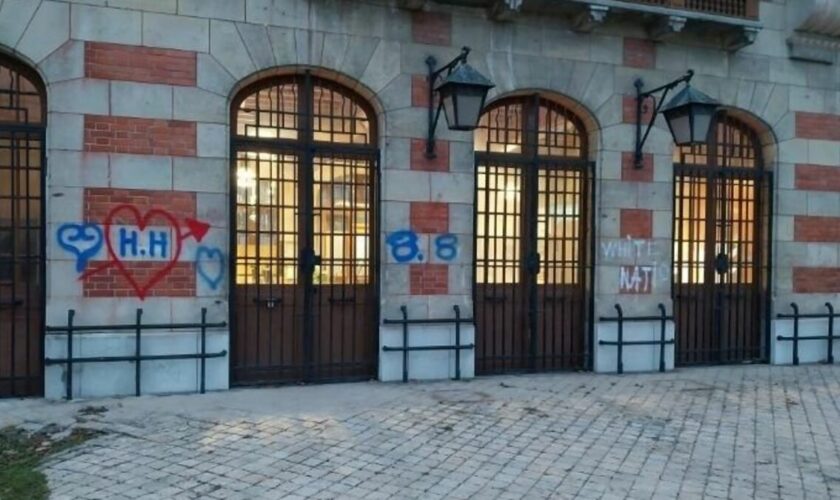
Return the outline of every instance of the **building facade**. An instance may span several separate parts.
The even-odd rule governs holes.
[[[837,60],[838,0],[566,0],[66,0],[1,0],[0,16],[0,395],[91,396],[223,389],[238,385],[401,378],[422,379],[527,371],[617,370],[616,347],[616,304],[631,321],[621,326],[625,341],[674,340],[674,344],[624,346],[624,370],[656,370],[663,352],[665,368],[699,364],[755,362],[791,363],[791,343],[776,338],[792,334],[791,302],[803,313],[825,313],[840,293],[840,67]],[[692,85],[722,103],[706,144],[676,147],[663,118],[657,117],[636,163],[636,80],[651,90],[683,75],[693,69]],[[444,65],[467,46],[471,65],[495,84],[477,130],[464,133],[437,126],[434,156],[426,155],[429,118],[428,56]],[[828,359],[828,340],[814,340],[797,349],[802,362]],[[465,349],[403,351],[403,317],[427,322],[407,326],[412,346],[466,345]],[[800,320],[800,335],[825,335],[828,318]],[[643,128],[659,100],[646,99],[642,111]],[[121,358],[67,364],[69,358]]]

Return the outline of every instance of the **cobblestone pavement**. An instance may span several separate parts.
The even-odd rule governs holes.
[[[615,376],[576,374],[489,377],[472,381],[404,385],[375,383],[231,391],[208,395],[130,398],[101,401],[103,408],[85,408],[92,403],[4,402],[0,406],[7,422],[29,425],[71,417],[75,424],[106,429],[109,433],[51,459],[44,467],[55,498],[221,498],[584,498],[840,498],[840,366],[773,367],[745,366],[680,370],[674,373]]]

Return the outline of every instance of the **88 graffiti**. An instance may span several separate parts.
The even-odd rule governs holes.
[[[386,244],[389,246],[392,257],[398,263],[422,262],[427,260],[427,256],[423,254],[420,245],[420,238],[414,231],[408,230],[401,230],[389,234],[386,239]],[[440,260],[449,262],[457,258],[458,250],[458,237],[450,233],[437,235],[433,240],[433,251],[436,258]]]

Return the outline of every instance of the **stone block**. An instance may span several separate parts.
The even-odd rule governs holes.
[[[173,115],[174,119],[179,120],[227,124],[228,119],[228,100],[218,94],[198,88],[188,87],[175,87],[173,100],[174,106]]]
[[[229,199],[226,194],[198,192],[196,195],[196,217],[200,220],[204,221],[210,224],[214,227],[227,227],[228,223],[229,207]]]
[[[107,0],[108,7],[129,8],[146,12],[155,12],[169,14],[175,14],[177,11],[177,0]]]
[[[808,196],[805,192],[792,190],[780,189],[778,191],[776,213],[778,214],[795,215],[806,214],[808,211]]]
[[[109,169],[109,159],[107,154],[91,153],[85,153],[74,151],[50,150],[48,166],[48,184],[51,189],[65,187],[108,187],[110,178]]]
[[[105,81],[86,79],[77,79],[58,83],[51,86],[51,92],[49,98],[50,110],[56,112],[88,114],[109,115],[109,83]]]
[[[52,187],[50,191],[50,198],[47,207],[47,219],[52,223],[73,222],[77,222],[82,219],[83,211],[83,189],[78,187]]]
[[[382,39],[365,36],[354,35],[349,38],[343,58],[340,64],[339,69],[342,73],[356,79],[360,79],[367,68],[376,49],[382,41]]]
[[[49,125],[47,128],[47,145],[50,150],[66,150],[81,151],[83,147],[84,125],[84,116],[81,114],[71,114],[54,112],[50,112],[47,119]]]
[[[70,21],[71,35],[73,39],[125,44],[130,45],[140,45],[142,40],[141,28],[142,24],[142,15],[139,11],[73,4]]]
[[[56,50],[41,62],[40,67],[48,84],[69,80],[83,78],[85,73],[84,64],[84,42],[70,40]]]
[[[143,28],[142,37],[142,45],[201,52],[208,52],[210,44],[210,34],[209,21],[204,19],[153,13],[144,13],[142,23]]]
[[[224,159],[196,158],[180,157],[173,159],[173,188],[177,191],[188,191],[218,193],[226,193],[229,175],[229,163]]]
[[[460,376],[465,379],[474,378],[474,350],[462,350],[458,351],[411,351],[408,356],[408,376],[410,380],[431,380],[455,378],[455,357],[460,355]],[[383,346],[402,346],[402,329],[398,326],[380,326],[380,337],[379,381],[397,381],[402,380],[403,367],[402,362],[402,353],[398,351],[388,352],[381,351]],[[409,345],[452,345],[455,341],[454,326],[421,325],[412,328],[409,334]],[[462,344],[475,343],[475,328],[471,325],[461,325],[460,332]]]
[[[245,0],[179,0],[178,5],[178,14],[187,16],[202,17],[213,19],[221,19],[237,21],[245,21]]]
[[[236,82],[220,63],[212,56],[208,54],[197,54],[197,86],[202,89],[215,93],[227,99]]]
[[[16,48],[19,52],[35,62],[39,62],[64,44],[70,37],[69,19],[70,15],[70,6],[65,3],[50,1],[44,1],[40,5],[25,31]]]
[[[605,208],[636,208],[638,201],[638,183],[627,183],[619,181],[603,180],[600,183],[600,190],[597,197],[601,200],[600,205]]]
[[[197,124],[197,156],[202,157],[207,157],[226,158],[229,144],[228,129],[226,125],[203,123]]]
[[[360,79],[362,83],[375,93],[381,90],[401,72],[401,48],[399,43],[386,41],[381,41],[377,46],[369,62]]]
[[[404,170],[392,170],[384,173],[383,178],[382,199],[393,201],[429,201],[431,198],[431,186],[430,175],[428,172]]]
[[[268,29],[264,26],[241,23],[237,23],[236,26],[247,49],[255,65],[258,70],[272,67],[276,65],[275,59],[271,43],[268,34]]]
[[[256,68],[234,23],[224,21],[210,20],[210,53],[235,79],[241,79],[255,72]]]
[[[166,85],[162,85],[116,81],[112,81],[110,92],[111,114],[115,116],[167,119],[171,119],[173,115],[173,87]]]
[[[117,188],[140,189],[153,189],[168,190],[172,189],[172,158],[167,156],[136,155],[110,154],[111,186]]]
[[[28,0],[8,0],[0,4],[0,44],[10,47],[16,47],[40,4],[39,2]]]
[[[431,200],[439,202],[472,204],[474,197],[474,175],[470,173],[444,173],[434,172],[430,174],[431,190]]]
[[[598,373],[615,373],[618,367],[617,346],[611,345],[599,345],[599,341],[617,341],[617,322],[602,322],[596,324],[594,363],[594,370]],[[660,362],[660,345],[638,345],[636,346],[624,346],[623,350],[622,363],[624,372],[653,372],[659,370]],[[627,341],[638,341],[661,340],[661,323],[656,321],[631,323],[625,324],[623,330],[623,339]],[[675,345],[665,345],[665,371],[674,370],[674,351]],[[670,340],[675,338],[675,326],[673,321],[669,320],[666,325],[665,338]]]
[[[794,363],[793,350],[793,342],[786,340],[779,340],[778,337],[793,337],[793,319],[773,319],[771,323],[772,334],[771,343],[771,363],[775,365],[789,365]],[[828,357],[828,340],[808,340],[799,342],[798,351],[798,362],[804,364],[826,362]],[[799,319],[799,336],[823,336],[828,334],[828,319]],[[833,344],[833,355],[835,359],[840,359],[840,343],[835,340]],[[824,306],[820,312],[827,312]]]
[[[291,27],[300,27],[309,25],[309,18],[311,3],[307,0],[246,0],[246,22],[270,26]]]
[[[808,163],[812,164],[827,165],[836,165],[840,164],[840,143],[835,141],[823,140],[808,140]]]
[[[640,183],[638,186],[638,202],[637,207],[647,209],[668,211],[672,209],[673,203],[673,190],[672,185],[668,183],[655,182],[653,183]]]
[[[798,191],[799,196],[807,196],[807,214],[821,216],[835,216],[840,215],[840,193],[824,192],[808,192]]]
[[[294,30],[290,28],[282,28],[270,26],[267,29],[271,47],[275,62],[278,66],[295,64],[297,61],[297,50]]]

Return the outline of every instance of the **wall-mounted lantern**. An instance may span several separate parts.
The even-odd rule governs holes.
[[[640,78],[634,82],[637,91],[636,106],[636,129],[635,168],[642,168],[643,164],[642,148],[649,134],[658,113],[663,114],[676,144],[683,145],[706,143],[712,123],[712,119],[719,103],[709,96],[689,85],[694,73],[691,69],[685,75],[669,83],[646,92],[642,92],[643,82]],[[641,133],[643,104],[648,97],[654,100],[655,106],[644,134]],[[685,87],[672,98],[667,104],[663,106],[664,101],[669,91],[681,83],[685,83]],[[663,92],[658,102],[652,94]]]
[[[444,66],[439,69],[435,69],[437,62],[435,58],[431,56],[427,58],[426,63],[429,69],[429,93],[428,116],[429,121],[426,152],[428,158],[435,158],[435,131],[442,108],[445,115],[448,126],[451,130],[466,131],[472,131],[477,127],[486,99],[488,91],[494,87],[493,83],[467,63],[467,58],[470,51],[469,47],[464,47],[460,55]],[[436,91],[439,97],[439,101],[436,110],[434,95]],[[445,72],[446,74],[439,83],[437,81]]]

